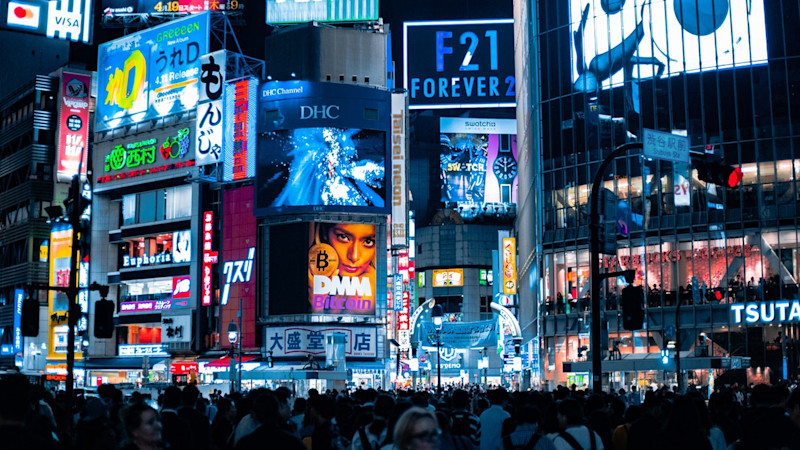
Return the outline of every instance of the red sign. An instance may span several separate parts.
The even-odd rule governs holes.
[[[91,76],[86,74],[62,72],[59,117],[59,130],[57,166],[57,179],[64,181],[71,180],[74,174],[86,175],[87,168],[89,119],[89,108]]]
[[[248,124],[249,79],[235,82],[234,108],[233,125],[234,134],[233,137],[233,180],[247,179]]]
[[[398,326],[400,331],[405,331],[409,330],[409,292],[404,290],[402,297],[402,310],[398,314]]]
[[[201,278],[202,280],[202,305],[207,306],[211,305],[212,299],[212,264],[217,263],[218,252],[212,251],[213,219],[213,211],[206,211],[203,215],[203,222],[202,226],[203,238],[203,261]]]
[[[198,372],[198,362],[173,362],[170,367],[170,373],[179,375],[184,374],[188,374],[193,371],[194,373]]]
[[[181,277],[173,277],[173,284],[172,299],[183,299],[191,297],[191,277],[187,276],[183,276]]]

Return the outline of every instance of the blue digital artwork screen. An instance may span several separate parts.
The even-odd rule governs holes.
[[[260,137],[259,145],[256,211],[265,214],[277,214],[307,211],[343,211],[358,212],[381,211],[386,210],[386,131],[353,128],[326,127],[312,127],[264,132]]]

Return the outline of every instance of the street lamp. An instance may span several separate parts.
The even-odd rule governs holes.
[[[398,379],[400,375],[400,363],[401,353],[400,345],[398,341],[394,339],[388,339],[389,343],[394,346],[395,346],[396,350],[396,356],[395,381],[395,385],[399,390],[399,384]]]
[[[441,357],[440,352],[442,323],[443,311],[441,305],[435,304],[432,309],[432,318],[436,332],[437,354],[437,396],[441,397]]]
[[[228,326],[227,331],[228,339],[231,346],[229,361],[229,367],[230,389],[231,393],[235,392],[236,388],[235,384],[235,361],[234,357],[235,353],[235,345],[238,339],[238,328],[235,322],[231,321]]]

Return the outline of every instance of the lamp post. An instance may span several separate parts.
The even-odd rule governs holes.
[[[437,354],[437,396],[440,397],[442,392],[441,387],[441,356],[440,352],[442,323],[443,311],[441,305],[435,304],[432,309],[432,318],[436,332]]]
[[[394,346],[395,346],[396,350],[396,356],[395,379],[395,385],[398,390],[400,388],[398,380],[400,375],[400,363],[401,353],[400,345],[398,341],[394,339],[389,339],[389,343]]]
[[[236,386],[235,363],[234,354],[235,356],[236,343],[238,339],[238,328],[235,322],[231,321],[228,326],[227,331],[228,339],[231,346],[229,361],[229,369],[230,389],[231,394],[236,391]]]

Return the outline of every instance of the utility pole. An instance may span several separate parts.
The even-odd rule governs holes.
[[[591,328],[590,343],[592,355],[592,369],[591,388],[593,392],[599,392],[602,388],[601,320],[600,289],[602,279],[616,274],[612,273],[601,275],[599,271],[600,259],[599,255],[600,251],[599,194],[603,177],[609,165],[615,158],[624,154],[633,149],[641,149],[644,145],[640,143],[628,143],[619,146],[601,162],[600,166],[593,179],[590,201],[590,242],[591,254],[590,258],[591,298]]]

